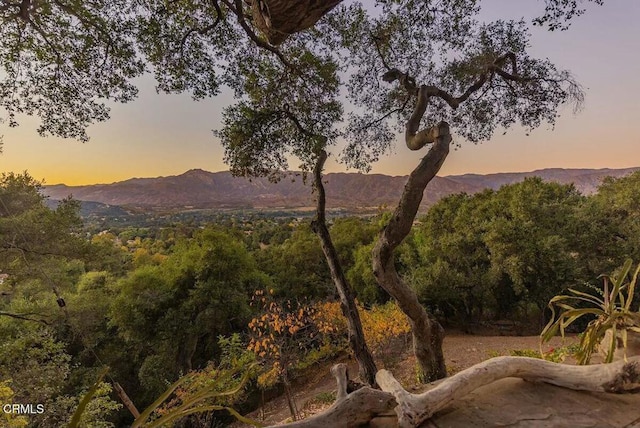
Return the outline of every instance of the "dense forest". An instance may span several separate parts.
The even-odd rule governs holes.
[[[258,218],[241,222],[228,221],[206,225],[173,223],[150,228],[123,227],[96,232],[85,227],[79,215],[79,203],[69,198],[51,209],[40,192],[40,184],[29,175],[9,173],[0,177],[0,380],[2,402],[43,403],[47,411],[30,417],[5,415],[4,426],[53,427],[67,422],[104,367],[110,368],[82,416],[84,427],[119,427],[134,419],[113,389],[119,384],[140,411],[149,405],[180,377],[191,372],[190,382],[180,385],[173,397],[156,410],[157,417],[214,384],[221,391],[233,388],[249,370],[242,394],[212,401],[246,410],[256,405],[256,391],[283,387],[310,366],[350,350],[332,279],[317,236],[307,220]],[[600,287],[599,275],[619,267],[628,257],[640,261],[640,172],[627,177],[605,180],[595,195],[583,196],[570,185],[548,183],[536,178],[473,195],[457,194],[441,200],[419,219],[398,251],[396,269],[443,326],[471,332],[499,321],[509,321],[522,333],[540,332],[549,315],[545,310],[550,298],[569,288],[592,289]],[[356,292],[366,336],[375,358],[382,360],[392,338],[409,333],[407,321],[386,293],[378,286],[372,272],[371,253],[374,242],[391,213],[383,211],[372,217],[341,217],[330,220],[330,232],[347,277]],[[181,422],[188,426],[209,426],[218,415],[210,412]]]

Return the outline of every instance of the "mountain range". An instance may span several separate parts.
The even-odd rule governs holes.
[[[305,183],[300,173],[291,173],[276,184],[265,178],[248,179],[232,176],[229,171],[212,173],[199,169],[192,169],[180,175],[154,178],[134,178],[116,183],[76,186],[68,186],[63,184],[44,186],[43,193],[51,199],[58,200],[71,195],[78,200],[147,210],[152,209],[184,209],[247,208],[258,209],[311,207],[315,204],[309,180]],[[471,194],[488,188],[497,189],[504,185],[522,181],[526,177],[538,176],[547,181],[553,181],[565,184],[572,183],[584,194],[593,194],[602,180],[606,176],[622,177],[640,169],[636,167],[623,169],[572,169],[552,168],[520,173],[468,174],[433,178],[425,191],[422,208],[426,208],[447,195],[463,192]],[[407,180],[407,176],[389,176],[380,174],[330,173],[324,177],[328,208],[376,208],[384,205],[391,206],[396,204]]]

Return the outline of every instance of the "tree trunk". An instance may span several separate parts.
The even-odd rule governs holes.
[[[317,193],[317,212],[316,217],[312,223],[312,228],[320,240],[322,249],[330,269],[331,276],[339,294],[341,310],[347,320],[349,344],[359,365],[359,376],[362,381],[375,387],[375,377],[377,369],[372,356],[366,344],[362,326],[353,291],[345,276],[326,224],[325,209],[325,192],[322,180],[322,170],[327,157],[327,153],[323,150],[319,155],[314,171],[314,187]]]
[[[293,420],[295,421],[298,419],[297,410],[294,399],[291,389],[291,385],[287,373],[287,369],[288,368],[284,367],[282,376],[284,388],[288,406]]]
[[[283,42],[291,35],[297,32],[302,31],[311,27],[327,13],[343,0],[250,0],[255,25],[266,37],[269,42],[273,45],[277,45]]]
[[[451,139],[448,123],[442,122],[436,127],[420,133],[422,138],[427,135],[434,143],[426,155],[410,175],[399,203],[389,222],[381,233],[373,250],[373,272],[379,285],[389,293],[398,303],[403,312],[409,317],[412,329],[413,345],[422,380],[427,382],[446,377],[446,370],[442,351],[443,329],[437,321],[429,315],[419,302],[415,293],[399,276],[394,265],[394,251],[409,233],[413,224],[427,184],[433,179],[448,155]]]

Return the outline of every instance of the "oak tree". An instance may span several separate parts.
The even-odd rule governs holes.
[[[397,300],[412,322],[415,350],[425,380],[446,375],[441,351],[442,329],[417,301],[414,291],[404,283],[394,268],[394,251],[410,230],[427,183],[435,176],[447,155],[453,139],[476,142],[490,138],[496,130],[519,124],[529,129],[554,122],[559,106],[569,100],[581,101],[581,93],[570,74],[529,55],[528,26],[524,20],[483,23],[478,18],[480,0],[433,1],[379,0],[367,7],[357,2],[340,3],[333,1],[319,8],[313,0],[294,10],[288,0],[243,0],[107,2],[22,1],[4,0],[0,3],[0,64],[4,69],[0,87],[0,100],[9,117],[9,125],[16,125],[20,114],[38,115],[43,120],[39,132],[86,139],[85,126],[109,116],[104,100],[129,101],[137,92],[130,79],[152,69],[161,92],[190,92],[195,99],[218,95],[221,85],[231,86],[239,102],[227,109],[221,136],[232,171],[244,175],[275,175],[288,169],[287,155],[299,157],[303,169],[321,172],[326,151],[342,137],[348,141],[342,156],[347,165],[365,170],[393,145],[397,131],[403,132],[408,150],[428,151],[410,176],[398,206],[373,249],[373,269],[379,284]],[[564,29],[568,20],[584,10],[577,0],[546,0],[544,13],[533,22],[551,29]],[[319,203],[317,229],[331,261],[331,247],[323,228],[323,204]],[[341,93],[348,97],[350,113],[344,123]],[[314,178],[319,195],[324,195],[319,173]],[[276,41],[268,32],[287,35]]]

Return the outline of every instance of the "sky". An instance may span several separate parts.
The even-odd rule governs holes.
[[[533,27],[531,52],[534,57],[548,58],[560,68],[570,70],[583,87],[586,95],[584,109],[575,115],[570,107],[563,109],[554,129],[544,125],[527,135],[523,129],[513,128],[504,136],[500,133],[490,140],[477,145],[460,140],[461,147],[451,152],[440,172],[440,176],[470,173],[520,172],[546,168],[621,168],[640,166],[640,62],[640,0],[605,0],[604,6],[588,5],[587,14],[575,19],[567,32],[549,32]],[[35,178],[49,184],[64,183],[70,185],[109,183],[135,177],[173,176],[197,167],[211,172],[229,169],[223,162],[223,149],[211,132],[219,126],[222,109],[233,101],[228,91],[213,99],[195,102],[187,95],[157,95],[152,77],[144,77],[137,80],[140,91],[138,99],[128,104],[113,104],[109,121],[93,125],[87,130],[91,140],[87,143],[51,137],[43,138],[36,133],[38,119],[22,118],[19,128],[0,127],[3,138],[3,152],[0,156],[0,171],[28,172]],[[482,15],[485,19],[529,17],[539,15],[545,5],[541,0],[484,0]],[[371,174],[406,175],[415,167],[423,153],[409,151],[399,140],[393,152],[372,166]],[[348,171],[333,158],[327,164],[326,172]]]

